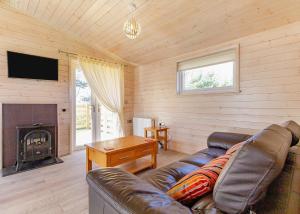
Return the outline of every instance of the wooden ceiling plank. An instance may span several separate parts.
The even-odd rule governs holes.
[[[127,53],[130,54],[133,56],[137,56],[134,54],[132,55],[131,52],[131,50],[135,48],[139,40],[139,37],[138,39],[134,41],[134,45],[131,44],[131,47],[122,49],[123,50]],[[142,30],[143,34],[142,40],[144,40],[144,43],[146,38],[144,38],[145,36],[145,32],[143,31]],[[124,57],[125,56],[121,54],[123,53],[119,51],[116,51],[118,52],[114,52],[121,55]],[[111,40],[111,44],[116,44],[113,40],[112,38]],[[168,36],[167,40],[171,39]],[[99,40],[100,41],[102,41],[100,37]],[[103,45],[103,42],[101,42],[101,45]],[[177,34],[180,35],[180,32]],[[149,40],[148,43],[149,45],[151,42],[149,44]],[[110,37],[113,38],[113,36]]]
[[[72,37],[86,44],[94,46],[98,51],[109,53],[113,56],[117,55],[129,61],[141,64],[170,57],[213,45],[240,37],[266,30],[300,20],[300,1],[292,0],[279,1],[269,0],[245,0],[241,1],[231,0],[216,0],[212,1],[202,0],[163,0],[135,0],[139,8],[135,15],[143,28],[141,34],[136,40],[128,40],[123,33],[123,25],[129,14],[128,5],[131,1],[116,0],[2,0],[0,6],[9,5],[22,13],[33,16]]]
[[[65,24],[65,31],[69,31],[76,22],[81,19],[81,17],[85,14],[87,10],[93,6],[97,1],[98,0],[90,0],[88,1],[84,1],[82,5],[74,12],[74,15],[69,18]]]
[[[126,55],[122,55],[128,53],[127,55],[136,55],[140,56],[144,53],[148,53],[161,48],[165,48],[165,44],[170,40],[168,39],[171,36],[168,36],[168,38],[159,42],[154,45],[155,46],[149,46],[145,47],[141,46],[139,48],[136,46],[140,46],[138,44],[136,45],[131,49],[133,51],[124,51],[129,49],[126,46],[117,52],[120,54],[124,57],[126,58]],[[176,40],[183,40],[187,39],[184,37],[189,37],[189,34],[183,34],[179,32],[186,32],[191,31],[191,26],[188,24],[185,25],[178,25],[181,27],[178,27],[175,32],[174,30],[174,35],[176,35],[177,39],[173,42],[176,42]],[[206,32],[211,31],[212,35],[210,36],[214,36],[214,35],[209,24],[210,23],[215,19],[214,14],[211,14],[211,17],[209,18],[206,16],[206,19],[202,19],[204,23],[208,23],[205,28],[203,25],[200,29],[203,28],[203,31]],[[226,15],[223,11],[223,17],[219,17],[219,22],[218,22],[213,25],[220,26],[225,26],[227,25],[223,21],[226,16]],[[247,7],[244,7],[244,9],[239,9],[240,16],[239,14],[238,17],[242,17],[242,14],[246,14],[247,11],[245,11]],[[223,10],[227,7],[219,7],[223,9],[219,11],[215,11],[219,14],[222,14],[222,10]],[[252,10],[254,13],[251,15],[254,17],[258,15],[255,12],[257,10]],[[239,18],[234,17],[234,19],[238,22],[240,22]],[[227,29],[224,29],[216,28],[220,31],[224,30],[225,33]],[[193,24],[191,20],[187,22]],[[197,32],[193,32],[193,34],[197,35]],[[169,41],[168,45],[173,45]],[[229,10],[229,13],[231,13],[231,10]],[[176,23],[179,23],[178,19]],[[233,10],[235,9],[237,8],[233,8]],[[192,17],[194,16],[189,16]],[[136,49],[135,51],[133,50]]]
[[[185,5],[175,4],[168,4],[168,10],[155,11],[156,8],[150,10],[150,14],[152,13],[156,13],[156,16],[149,16],[146,20],[145,16],[139,16],[144,13],[142,11],[136,16],[139,23],[141,24],[142,28],[143,39],[148,39],[154,37],[158,37],[163,38],[160,36],[166,36],[166,29],[171,28],[167,25],[174,23],[174,17],[172,18],[173,14],[176,13],[178,17],[187,16],[191,16],[193,12],[196,12],[194,7],[186,7],[182,10]],[[113,48],[111,45],[113,44],[117,44],[117,46],[124,43],[130,45],[131,45],[128,39],[124,34],[122,30],[114,37],[115,41],[109,41],[107,36],[98,38],[102,41],[103,47],[108,48]],[[135,46],[142,42],[139,37],[135,41]],[[160,27],[166,25],[168,27]],[[173,38],[168,37],[169,40]],[[111,46],[108,46],[109,42]],[[121,24],[123,24],[124,20]],[[155,34],[152,33],[155,32]],[[147,11],[148,13],[148,8]]]
[[[123,31],[123,25],[126,20],[129,16],[130,12],[128,8],[128,3],[126,2],[122,2],[122,4],[120,4],[115,7],[108,13],[99,20],[97,22],[93,27],[95,33],[94,34],[90,33],[89,35],[80,35],[83,36],[88,40],[92,41],[92,37],[98,38],[96,37],[101,37],[106,36],[102,33],[105,32],[109,32],[105,35],[116,35],[121,32]],[[140,11],[143,8],[151,1],[147,0],[140,0],[138,3],[136,12]]]
[[[123,56],[125,59],[130,60],[134,63],[138,62],[143,64],[158,60],[163,56],[167,55],[170,57],[174,57],[181,54],[185,52],[190,52],[209,47],[209,46],[219,44],[224,42],[242,37],[249,35],[249,31],[249,26],[245,25],[243,26],[237,27],[231,31],[226,35],[215,37],[207,37],[201,38],[200,42],[198,37],[195,35],[191,37],[174,44],[167,47],[155,47],[156,52],[151,52],[148,50],[142,54],[140,53],[133,53],[132,57],[136,55],[135,60],[132,60],[131,56],[127,57]],[[272,17],[268,17],[269,22],[265,21],[261,22],[259,17],[257,20],[253,20],[256,26],[261,26],[261,30],[267,24],[270,26],[277,27],[278,23],[282,22],[282,15],[277,14]],[[243,30],[242,32],[238,32],[237,30]],[[227,29],[220,29],[225,31]],[[300,16],[296,19],[299,20]],[[297,7],[299,11],[300,7]]]
[[[70,26],[69,30],[73,32],[76,32],[76,34],[79,34],[79,32],[84,25],[89,22],[90,18],[94,16],[95,14],[99,12],[100,8],[106,3],[107,3],[108,0],[98,0],[88,8],[82,15],[74,24]]]
[[[17,3],[18,10],[19,9],[23,11],[27,11],[27,7],[29,2],[29,0],[18,0]]]
[[[123,1],[117,0],[110,0],[108,1],[102,5],[101,10],[93,14],[90,18],[88,22],[84,24],[78,32],[78,34],[80,37],[82,36],[86,37],[84,35],[85,33],[89,33],[89,29],[93,28],[93,27],[98,20],[105,15],[113,8],[117,5]]]
[[[202,10],[204,11],[199,11],[195,9],[195,7],[190,5],[188,6],[183,2],[180,4],[172,5],[172,4],[168,6],[168,10],[161,12],[161,16],[152,17],[152,19],[147,19],[145,20],[137,16],[138,21],[143,25],[142,32],[143,37],[139,37],[134,41],[135,45],[130,50],[140,47],[143,47],[144,42],[141,40],[147,40],[150,45],[158,39],[159,42],[163,38],[167,38],[168,41],[172,41],[177,35],[172,33],[181,27],[188,25],[186,24],[181,24],[181,22],[185,22],[187,15],[189,18],[186,22],[191,25],[194,25],[195,20],[195,14],[200,14],[197,16],[201,16],[202,12],[207,10],[208,8],[212,8],[216,5],[212,1],[208,1],[204,4],[202,4]],[[124,35],[122,31],[118,37],[119,40],[113,41],[111,45],[108,49],[109,50],[114,48],[113,43],[121,46],[124,45],[128,46],[133,45]],[[100,39],[104,41],[100,44],[106,47],[106,42],[110,42],[102,38]],[[172,13],[177,13],[176,19],[172,18]],[[180,22],[178,21],[183,20]],[[176,23],[176,25],[173,24]]]
[[[136,56],[142,56],[142,53],[140,52],[135,52],[131,50],[133,50],[139,45],[137,44],[139,39],[136,39],[137,43],[136,43],[130,47],[125,47],[115,52],[122,56],[124,58],[126,58],[125,52],[127,55]],[[148,41],[148,44],[146,47],[141,46],[140,49],[144,51],[146,53],[153,52],[157,53],[158,51],[156,47],[149,50],[148,46],[149,47],[151,47],[149,44],[155,44],[154,41]],[[163,41],[162,44],[163,48],[166,48],[163,45],[164,40],[157,38],[158,41]],[[181,34],[180,31],[175,34],[177,35],[183,35],[185,34]],[[168,38],[172,38],[169,36],[171,35],[167,36],[165,40],[171,40]],[[186,26],[179,23],[177,24],[180,26]],[[190,21],[186,19],[186,23],[190,23]],[[195,34],[197,34],[197,32],[192,32]],[[253,16],[256,16],[256,14],[253,14]],[[182,32],[188,32],[183,30]],[[143,38],[143,40],[146,40],[146,38]],[[266,3],[265,8],[267,4],[268,6],[268,3]],[[143,36],[145,33],[146,32],[143,32]],[[282,5],[279,7],[278,8],[282,7]],[[115,44],[113,41],[112,44]],[[223,8],[225,7],[221,7],[219,8]],[[105,43],[101,43],[102,45]],[[246,9],[248,8],[246,7],[245,7]],[[221,18],[220,16],[219,19]],[[222,24],[224,24],[223,22]],[[224,32],[226,32],[225,30]],[[162,55],[161,57],[163,57]],[[248,17],[249,19],[249,16]],[[205,22],[205,19],[204,20]]]
[[[52,15],[57,9],[59,6],[61,2],[61,0],[50,0],[45,8],[44,12],[41,14],[40,18],[43,20],[48,21],[49,19]]]
[[[1,1],[0,2],[1,6],[4,5],[8,5],[12,7],[13,7],[12,4],[13,6],[13,1],[15,0],[3,0]]]
[[[40,0],[30,0],[28,5],[27,12],[29,14],[33,16],[33,14],[34,14],[36,9],[38,5]]]
[[[119,1],[119,2],[108,10],[103,14],[95,19],[93,24],[86,27],[84,31],[80,31],[82,32],[78,35],[82,38],[86,38],[88,41],[90,37],[94,36],[100,32],[105,32],[103,28],[101,28],[105,25],[109,25],[112,29],[114,27],[114,23],[118,17],[123,15],[125,12],[122,10],[120,10],[126,6],[126,5],[124,1]],[[97,22],[102,21],[106,23],[102,25],[98,25]],[[120,12],[116,15],[114,15],[115,10]]]
[[[16,9],[19,9],[20,0],[10,0],[10,5]]]
[[[211,23],[215,21],[215,16],[212,12],[208,15],[205,15],[205,11],[209,11],[215,8],[216,4],[211,4],[205,6],[204,11],[200,11],[188,14],[183,14],[178,15],[177,19],[172,20],[179,25],[175,25],[169,22],[161,23],[163,24],[157,27],[165,29],[164,28],[168,29],[168,33],[165,37],[165,39],[158,40],[160,35],[152,36],[152,41],[157,41],[154,46],[150,47],[144,47],[142,43],[134,45],[134,50],[132,50],[131,54],[137,53],[141,54],[140,51],[146,52],[151,51],[148,49],[155,49],[160,46],[165,47],[166,44],[171,45],[175,42],[179,40],[184,39],[189,36],[193,34],[198,35],[203,31],[212,31],[209,29],[214,28],[215,23],[213,24]],[[226,16],[226,10],[225,12],[226,5],[222,5],[219,10],[215,9],[215,13],[219,14],[219,19],[224,25],[223,21]],[[231,9],[234,10],[241,7],[239,5],[235,4],[236,8]],[[183,17],[187,15],[189,16],[189,19]],[[190,32],[190,34],[186,33],[183,34],[182,32]],[[230,9],[227,13],[231,13]],[[173,37],[173,40],[168,39]],[[124,50],[128,47],[124,47],[123,51]],[[201,22],[198,21],[200,18]],[[246,3],[246,1],[242,1],[245,3]]]
[[[34,15],[36,18],[40,18],[43,13],[46,9],[47,6],[49,2],[49,0],[40,0],[36,10],[35,11]]]
[[[160,5],[163,9],[155,11],[156,7],[150,8],[150,4],[146,11],[139,11],[136,16],[138,21],[142,26],[142,35],[143,35],[142,39],[148,39],[156,36],[160,37],[159,40],[163,37],[170,35],[167,39],[171,40],[169,29],[172,27],[178,28],[181,24],[175,20],[179,17],[186,19],[186,17],[189,17],[196,13],[200,13],[202,11],[197,11],[195,7],[195,3],[194,5],[185,4],[187,3],[184,1],[172,1],[172,4],[169,3],[166,7]],[[114,41],[109,42],[109,37],[107,37],[108,33],[102,37],[98,39],[102,41],[101,45],[106,48],[112,48],[106,45],[110,43],[110,45],[115,44],[117,45],[125,43],[131,46],[131,42],[128,42],[128,38],[124,36],[123,32],[119,30],[119,34],[113,37]],[[201,5],[201,10],[206,12],[206,8],[211,7],[211,5],[215,6],[219,3],[216,1],[209,1],[203,2],[198,0],[196,5]],[[142,42],[139,36],[135,41],[135,46]],[[174,14],[176,14],[176,18],[174,21]],[[154,12],[155,16],[151,16]],[[176,25],[173,25],[175,21]],[[165,26],[166,27],[160,27]],[[155,32],[155,34],[152,33]]]
[[[67,15],[68,6],[69,8],[70,4],[72,4],[73,1],[71,0],[62,0],[59,5],[58,7],[51,15],[48,20],[48,23],[53,26],[56,26],[56,23],[58,23],[61,17],[65,15],[66,13]],[[56,28],[58,28],[57,26]]]
[[[122,38],[128,38],[124,35],[123,30],[123,26],[125,22],[129,17],[130,13],[128,9],[121,9],[123,14],[122,16],[115,20],[113,24],[107,23],[109,22],[105,21],[111,17],[107,17],[96,24],[95,29],[98,30],[98,33],[89,37],[90,41],[94,41],[93,40],[98,38],[99,36],[99,40],[109,40],[110,35],[113,35],[117,36],[112,39],[115,40],[110,42],[113,42],[117,41],[121,38],[118,38],[121,34]],[[154,5],[153,2],[149,1],[145,1],[143,2],[142,2],[137,10],[134,14],[135,18],[136,16],[139,23],[140,23],[142,28],[142,33],[143,31],[143,23],[141,23],[139,17],[138,19],[138,14],[149,14],[148,19],[152,19],[153,16],[157,16],[155,15],[159,12],[155,12],[153,9]],[[102,34],[99,32],[109,32],[106,34]],[[118,11],[114,9],[114,13],[118,13]],[[167,3],[167,0],[162,2]],[[173,5],[173,1],[171,4],[168,5]],[[115,16],[113,13],[110,15]]]
[[[83,4],[84,0],[73,0],[68,6],[66,10],[65,10],[60,18],[54,23],[57,28],[64,29],[67,21],[70,17],[74,16],[75,13],[78,8]]]
[[[115,23],[118,23],[120,20],[127,19],[130,14],[129,3],[125,1],[123,1],[122,4],[119,4],[112,9],[107,15],[100,18],[102,19],[97,20],[95,27],[99,26],[97,27],[104,25],[102,24],[106,24],[110,26],[110,27],[115,26]],[[151,0],[138,0],[140,1],[135,1],[136,9],[135,13],[145,7],[150,1]]]

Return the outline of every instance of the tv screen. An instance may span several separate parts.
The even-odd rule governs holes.
[[[33,79],[54,80],[58,80],[58,59],[49,58],[31,55],[13,52],[7,51],[8,67],[8,76],[12,78],[22,78]]]

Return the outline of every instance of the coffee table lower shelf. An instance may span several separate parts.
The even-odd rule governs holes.
[[[134,174],[149,168],[153,168],[151,160],[148,159],[150,158],[142,158],[126,163],[115,167],[117,167]]]

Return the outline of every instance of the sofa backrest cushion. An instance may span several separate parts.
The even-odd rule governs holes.
[[[241,213],[248,207],[254,204],[262,198],[271,182],[276,178],[283,168],[292,139],[291,133],[285,128],[278,125],[271,125],[249,139],[230,159],[222,171],[218,179],[213,192],[213,197],[217,208],[227,213]]]
[[[282,126],[288,129],[292,134],[292,141],[291,146],[292,146],[296,145],[299,141],[300,135],[300,128],[299,124],[295,123],[297,122],[292,121],[288,121],[284,123],[283,122]]]
[[[219,148],[224,149],[226,150],[230,148],[234,145],[238,143],[242,142],[250,138],[251,136],[251,135],[235,133],[223,132],[214,132],[208,137],[207,142],[207,146],[210,148]]]

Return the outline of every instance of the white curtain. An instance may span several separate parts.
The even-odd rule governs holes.
[[[118,128],[119,136],[124,136],[124,82],[124,67],[122,64],[112,63],[92,59],[83,57],[78,57],[79,65],[81,68],[90,87],[92,92],[102,105],[106,107],[108,110],[117,114],[118,122]]]

